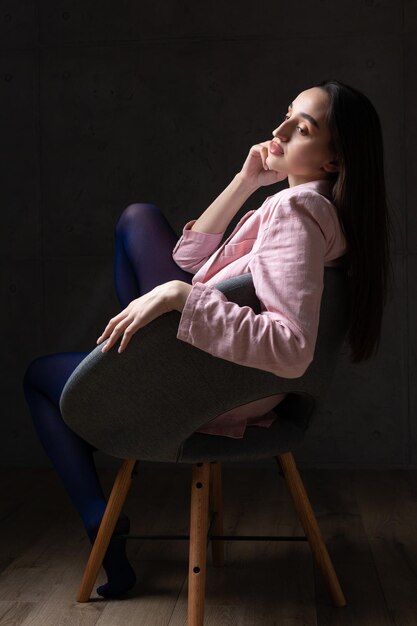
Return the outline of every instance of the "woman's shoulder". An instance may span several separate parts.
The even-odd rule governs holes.
[[[321,222],[329,220],[336,212],[336,210],[330,199],[331,189],[329,181],[322,179],[286,188],[272,196],[268,197],[269,204],[274,213],[274,218],[290,217],[301,218],[304,216],[311,216]]]

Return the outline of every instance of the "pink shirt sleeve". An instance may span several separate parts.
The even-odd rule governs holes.
[[[193,286],[186,300],[176,337],[215,356],[246,366],[260,369],[284,378],[297,378],[303,374],[313,358],[318,329],[321,298],[324,285],[323,281],[326,241],[323,231],[305,203],[311,202],[311,196],[294,195],[282,201],[262,232],[260,244],[250,260],[249,265],[258,298],[266,309],[257,315],[249,306],[241,306],[228,300],[224,294],[214,287],[197,281]]]
[[[183,228],[183,232],[176,244],[172,252],[172,257],[177,264],[184,270],[195,274],[215,251],[219,247],[225,231],[222,233],[217,233],[213,234],[200,232],[191,230],[191,228],[197,220],[193,219],[186,223]]]

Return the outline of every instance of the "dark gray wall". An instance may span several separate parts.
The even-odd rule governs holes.
[[[372,361],[353,366],[342,353],[328,403],[296,454],[299,463],[319,467],[416,467],[417,348],[415,284],[417,280],[416,153],[416,2],[388,0],[223,2],[212,3],[161,1],[1,0],[0,5],[0,61],[2,230],[2,351],[0,460],[4,465],[49,464],[35,434],[20,384],[28,363],[37,356],[63,351],[90,351],[108,319],[120,310],[113,283],[114,226],[120,213],[131,202],[144,201],[159,204],[179,236],[185,222],[200,215],[240,169],[251,145],[270,138],[292,97],[323,78],[337,78],[366,92],[380,113],[385,137],[387,182],[396,230],[394,257],[395,288],[386,311],[380,354]],[[253,195],[230,224],[227,235],[246,210],[258,207],[266,196],[279,190],[280,186],[264,188]],[[98,455],[98,464],[110,463],[107,457]]]

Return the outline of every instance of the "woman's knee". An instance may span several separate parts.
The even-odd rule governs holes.
[[[34,389],[45,392],[53,392],[54,390],[58,393],[63,386],[70,375],[79,364],[88,354],[88,352],[67,352],[65,353],[54,353],[40,356],[32,360],[27,367],[22,382],[24,390]]]
[[[160,209],[157,205],[150,203],[132,203],[124,209],[118,219],[116,226],[116,231],[124,230],[125,228],[130,229],[131,226],[141,220],[153,218],[160,213]]]

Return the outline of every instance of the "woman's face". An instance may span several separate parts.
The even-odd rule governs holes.
[[[336,159],[336,155],[330,148],[331,134],[325,119],[330,97],[324,90],[318,87],[314,87],[300,93],[288,108],[288,111],[282,123],[273,132],[274,139],[269,145],[268,151],[267,164],[271,170],[287,173],[290,187],[299,184],[328,177],[329,172],[338,171],[338,165],[330,162]],[[270,149],[273,142],[279,144],[284,154],[272,153]]]

